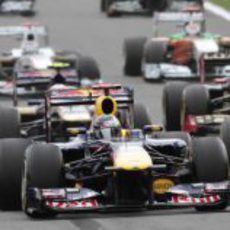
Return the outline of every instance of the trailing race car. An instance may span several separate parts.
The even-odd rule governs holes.
[[[35,14],[34,8],[35,2],[35,0],[1,0],[0,3],[0,14],[20,14],[24,16],[31,16]]]
[[[124,75],[137,76],[142,75],[146,81],[147,80],[158,81],[164,79],[177,79],[179,78],[184,80],[197,79],[201,79],[202,82],[204,78],[225,77],[229,76],[229,66],[230,57],[229,53],[230,47],[230,37],[226,37],[205,32],[205,20],[202,12],[191,12],[170,13],[159,13],[155,15],[155,26],[156,30],[155,37],[149,39],[143,38],[134,38],[126,39],[124,45],[125,62],[124,69]],[[182,33],[174,34],[168,37],[164,37],[158,36],[158,21],[168,22],[167,21],[181,22],[184,31]]]
[[[163,108],[165,120],[165,126],[167,130],[182,130],[188,132],[193,135],[199,136],[214,135],[219,135],[223,139],[230,157],[230,143],[229,139],[230,133],[230,122],[229,93],[230,89],[229,84],[229,79],[225,78],[226,79],[216,79],[215,83],[205,84],[196,84],[188,85],[183,82],[175,82],[167,83],[163,92]]]
[[[106,12],[107,16],[118,16],[122,14],[148,14],[152,15],[153,12],[158,11],[171,11],[175,12],[180,11],[186,11],[190,10],[195,11],[202,11],[203,9],[203,1],[201,0],[101,0],[101,6],[100,4],[101,10],[102,12]]]

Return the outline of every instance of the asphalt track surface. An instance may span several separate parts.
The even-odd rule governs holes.
[[[136,101],[146,105],[151,115],[152,122],[162,123],[161,95],[163,84],[151,84],[147,83],[140,78],[134,78],[123,76],[122,71],[123,62],[122,49],[123,40],[127,37],[140,36],[151,36],[153,32],[152,19],[147,17],[125,17],[109,19],[104,15],[99,12],[99,0],[39,0],[37,4],[38,15],[32,20],[48,26],[50,30],[50,40],[52,45],[58,49],[76,50],[86,54],[94,56],[98,61],[103,75],[104,81],[109,82],[120,83],[134,87]],[[229,211],[216,213],[198,213],[193,209],[187,209],[183,210],[156,210],[148,212],[117,213],[103,214],[90,214],[62,215],[53,220],[33,220],[29,219],[21,212],[0,212],[0,230],[73,230],[77,229],[88,230],[140,230],[150,229],[159,230],[185,230],[202,229],[204,230],[229,229]],[[207,13],[208,19],[208,31],[227,35],[230,30],[230,24],[227,22],[211,14]],[[7,25],[17,25],[26,21],[23,17],[3,16],[0,19],[0,26]],[[18,43],[11,43],[8,39],[4,39],[5,41],[0,40],[0,47],[3,51],[7,46]],[[175,29],[170,26],[164,25],[162,29],[163,33],[169,33]]]

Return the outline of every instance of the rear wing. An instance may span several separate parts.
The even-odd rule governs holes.
[[[49,69],[47,70],[37,70],[20,72],[16,74],[15,78],[16,86],[19,87],[27,87],[32,86],[47,85],[51,83],[51,81],[55,76],[57,74],[55,70]],[[65,78],[67,84],[71,84],[80,85],[80,81],[77,70],[76,69],[70,68],[68,69],[66,69],[60,70],[60,74]]]
[[[29,25],[17,26],[8,26],[0,27],[0,36],[15,36],[22,35],[29,32],[32,32],[39,36],[46,36],[48,33],[48,31],[46,27],[45,26],[31,25],[27,24]]]
[[[162,12],[156,12],[153,17],[154,27],[155,32],[154,33],[156,37],[158,34],[158,29],[159,23],[163,22],[164,23],[180,23],[184,24],[187,22],[198,22],[202,24],[202,29],[204,32],[205,28],[205,17],[204,12],[200,11],[201,12],[166,12],[160,13]]]
[[[128,87],[121,87],[120,85],[114,84],[108,84],[107,86],[99,87],[103,85],[104,84],[100,84],[88,89],[62,89],[52,92],[48,92],[46,96],[46,102],[47,108],[51,107],[60,106],[81,105],[94,105],[96,101],[97,98],[104,95],[108,95],[111,96],[117,101],[118,105],[125,104],[133,104],[134,102],[133,90]]]

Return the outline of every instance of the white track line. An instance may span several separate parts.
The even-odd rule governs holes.
[[[219,6],[210,2],[205,2],[205,9],[223,18],[228,21],[230,21],[230,12]]]

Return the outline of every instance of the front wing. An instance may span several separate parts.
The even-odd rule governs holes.
[[[179,208],[203,206],[210,206],[219,204],[228,201],[230,193],[230,182],[220,182],[222,183],[203,184],[205,183],[193,184],[183,184],[172,187],[167,193],[167,199],[162,202],[153,199],[151,203],[148,201],[142,204],[134,203],[126,205],[106,203],[106,200],[103,194],[94,191],[86,188],[80,188],[82,189],[74,188],[46,189],[29,188],[27,194],[27,206],[26,213],[41,212],[51,212],[64,213],[90,211],[106,211],[119,210],[123,209],[128,210],[137,208],[146,209],[171,208]]]

